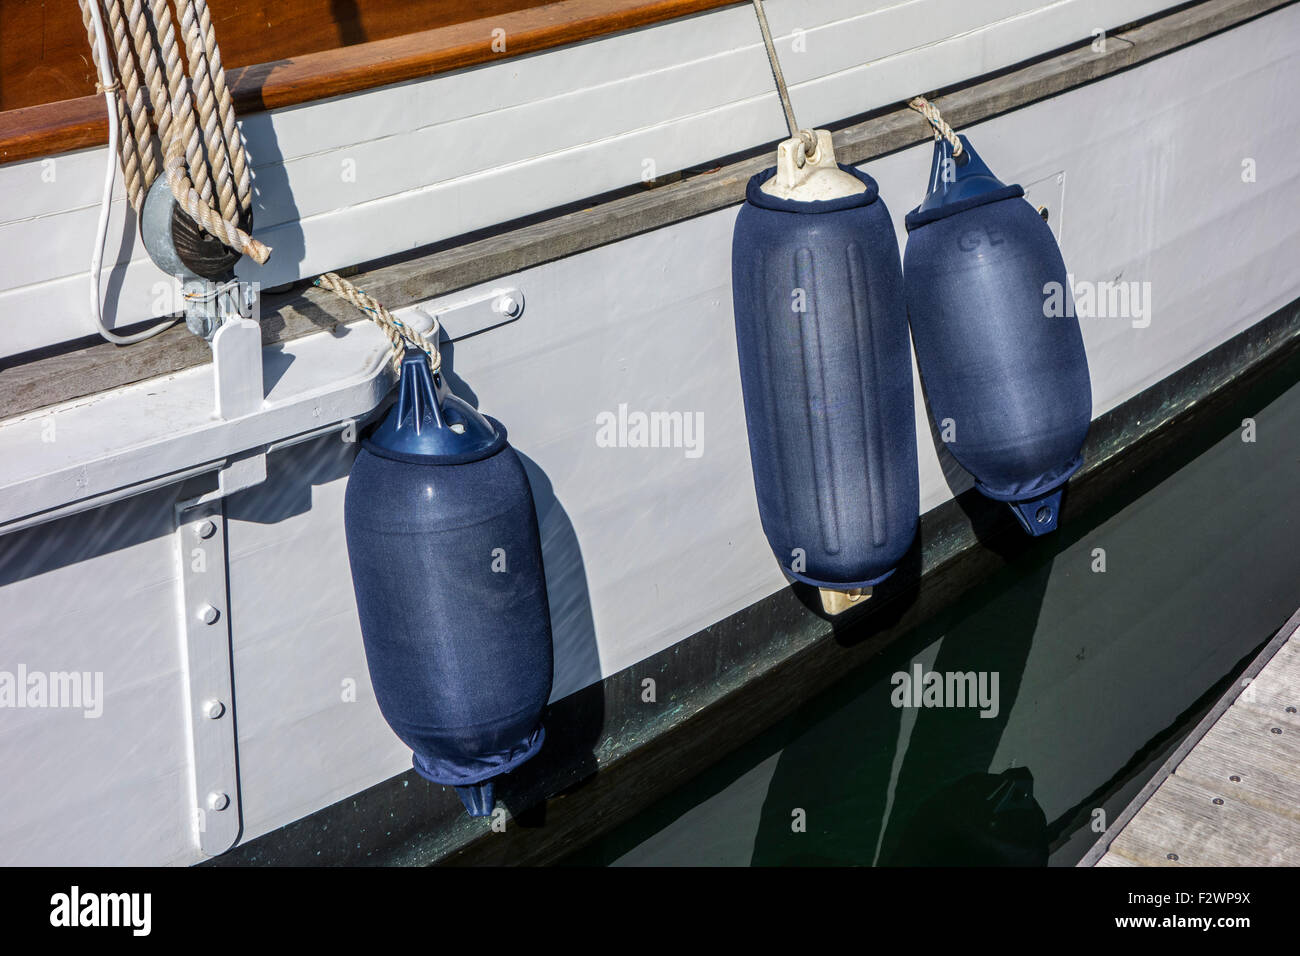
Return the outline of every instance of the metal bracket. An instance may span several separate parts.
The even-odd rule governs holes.
[[[264,403],[261,331],[259,323],[253,319],[239,318],[221,321],[211,339],[212,347],[216,416],[224,420],[230,420],[248,415],[259,410]]]
[[[140,229],[146,250],[159,268],[175,277],[181,286],[187,329],[210,342],[213,350],[217,417],[228,420],[252,413],[260,408],[263,396],[259,285],[234,278],[232,260],[229,264],[215,263],[226,273],[212,272],[218,279],[197,274],[183,259],[177,247],[176,233],[178,208],[164,177],[159,177],[150,188],[140,213]]]
[[[1062,238],[1064,218],[1064,210],[1063,206],[1064,196],[1065,172],[1059,171],[1046,177],[1024,185],[1025,199],[1037,210],[1047,223],[1059,243]]]
[[[873,589],[869,587],[842,591],[824,588],[819,588],[819,594],[823,610],[828,614],[833,616],[841,614],[851,608],[871,598]]]
[[[180,617],[184,640],[192,766],[193,817],[199,848],[207,856],[216,856],[236,845],[242,830],[242,811],[239,786],[227,572],[227,542],[223,499],[199,502],[187,501],[176,505],[177,540],[181,572]]]
[[[422,333],[432,328],[431,316],[436,318],[441,328],[440,341],[454,341],[519,319],[523,314],[525,303],[522,291],[515,287],[500,287],[476,295],[447,302],[435,301],[403,308],[394,312],[394,317]]]
[[[181,274],[176,276],[182,284],[182,295],[185,305],[185,317],[187,328],[193,333],[211,342],[216,334],[224,324],[257,317],[258,295],[256,284],[233,278],[223,282],[215,282],[189,274]]]

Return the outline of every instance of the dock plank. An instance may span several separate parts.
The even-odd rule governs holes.
[[[1300,612],[1296,612],[1247,672],[1246,676],[1197,729],[1163,771],[1163,781],[1149,785],[1115,825],[1116,834],[1105,837],[1083,863],[1098,866],[1291,866],[1300,864],[1300,637]]]
[[[1262,714],[1275,715],[1292,722],[1300,723],[1300,640],[1293,639],[1281,648],[1269,662],[1269,666],[1243,690],[1237,702]],[[1286,708],[1295,708],[1291,712]]]
[[[1176,774],[1165,781],[1132,822],[1114,841],[1108,854],[1116,854],[1144,866],[1281,866],[1295,863],[1300,857],[1300,822],[1258,808],[1234,797],[1224,797],[1218,789],[1208,789]]]
[[[1240,711],[1230,711],[1188,756],[1179,767],[1177,775],[1207,788],[1223,791],[1223,796],[1235,797],[1261,809],[1300,821],[1300,802],[1296,797],[1297,769],[1300,765],[1300,733],[1270,734],[1270,721],[1261,721],[1253,715]]]

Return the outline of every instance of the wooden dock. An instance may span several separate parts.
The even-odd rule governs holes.
[[[1079,864],[1083,866],[1275,866],[1300,864],[1300,635],[1300,614],[1298,610],[1233,686]]]

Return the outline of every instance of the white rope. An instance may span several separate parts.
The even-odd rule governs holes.
[[[189,75],[181,56],[169,0],[130,0],[129,9],[124,9],[124,0],[79,0],[101,74],[108,77],[101,85],[121,89],[123,96],[115,105],[125,134],[118,142],[129,196],[136,208],[163,168],[163,160],[177,141],[183,144],[188,185],[208,204],[217,199],[220,215],[234,226],[240,215],[250,212],[252,204],[251,178],[243,138],[238,126],[206,0],[179,0],[178,5]],[[117,55],[111,57],[107,39],[99,43],[96,35],[111,32]],[[185,202],[184,183],[177,187],[177,201]],[[217,229],[212,232],[222,237],[232,235],[229,229]],[[245,252],[246,239],[231,247]],[[107,11],[107,32],[100,7]],[[161,149],[152,141],[155,133]]]
[[[100,288],[103,250],[106,240],[112,193],[117,167],[117,158],[112,147],[119,135],[118,114],[115,93],[116,82],[107,70],[109,61],[103,27],[97,3],[91,3],[89,17],[94,29],[101,86],[108,110],[109,134],[109,149],[105,172],[103,192],[97,229],[97,237],[92,252],[90,271],[92,315],[99,333],[105,340],[118,345],[129,345],[151,337],[170,327],[176,320],[170,319],[144,331],[125,336],[110,331],[103,322]]]
[[[139,211],[150,186],[164,172],[176,202],[207,232],[231,248],[265,264],[271,249],[239,228],[240,219],[251,214],[252,186],[246,150],[226,81],[206,0],[177,0],[190,74],[185,73],[169,0],[121,0],[79,0],[109,118],[110,168],[117,150],[128,200]],[[125,337],[110,332],[103,323],[100,284],[113,178],[111,167],[105,178],[105,189],[91,268],[92,313],[98,331],[106,340],[124,345],[143,340],[173,324],[173,320],[141,333]]]
[[[224,218],[203,199],[186,173],[187,166],[185,152],[182,143],[173,142],[166,157],[165,170],[172,193],[184,210],[209,233],[230,247],[246,254],[260,264],[265,263],[269,256],[271,249],[242,231],[234,222]]]
[[[907,103],[909,107],[921,113],[933,128],[935,140],[945,139],[952,145],[954,158],[962,155],[964,148],[959,138],[953,129],[943,118],[938,108],[922,96],[917,96]]]
[[[435,373],[440,370],[441,360],[438,344],[440,325],[434,316],[432,329],[422,333],[405,325],[391,314],[383,305],[348,281],[334,273],[325,273],[315,280],[314,285],[332,292],[368,315],[385,333],[392,344],[391,360],[395,371],[399,373],[405,350],[408,345],[424,352],[428,358],[431,371]]]

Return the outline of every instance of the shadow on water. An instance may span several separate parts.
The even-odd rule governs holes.
[[[941,615],[886,651],[864,679],[849,679],[803,709],[791,720],[762,808],[751,863],[757,865],[922,864],[938,860],[955,864],[954,853],[964,849],[964,862],[983,865],[1046,861],[1047,837],[1043,815],[1033,803],[1031,775],[1023,768],[1008,774],[987,774],[1019,687],[1051,567],[1050,559],[1017,578],[1010,590],[960,616]],[[924,675],[971,674],[975,684],[952,682],[952,689],[977,690],[969,706],[937,706],[943,698],[925,696]],[[834,761],[826,761],[826,739],[845,742]],[[992,706],[978,707],[981,689]]]
[[[1096,838],[1098,813],[1111,820],[1300,601],[1292,533],[1300,465],[1289,440],[1300,417],[1300,351],[1229,397],[1200,404],[1194,425],[1151,436],[1120,464],[1123,480],[1105,479],[1107,494],[1066,495],[1061,528],[1039,539],[1025,536],[1002,505],[969,490],[956,499],[984,547],[1003,557],[1004,566],[937,615],[884,647],[873,659],[567,863],[896,864],[1071,865]],[[895,674],[910,674],[917,663],[924,672],[998,674],[998,712],[982,718],[976,708],[895,707]],[[856,643],[879,626],[871,610],[835,636],[840,643]],[[1245,445],[1239,437],[1246,416],[1258,421],[1259,443]],[[1114,568],[1096,575],[1097,545],[1106,545]]]
[[[1054,562],[1051,557],[1024,572],[982,609],[941,631],[933,627],[921,629],[938,640],[938,652],[930,669],[941,675],[974,675],[974,685],[962,688],[966,696],[977,689],[979,707],[959,699],[937,709],[917,708],[891,803],[900,809],[887,819],[877,862],[883,865],[1045,865],[1049,854],[1045,814],[1034,800],[1032,772],[1027,767],[1013,767],[996,774],[989,772],[1019,692]]]
[[[1042,542],[1008,530],[1007,506],[972,491],[974,480],[948,450],[923,388],[926,421],[945,481],[981,545],[1010,563],[984,592],[996,595],[982,604],[949,610],[911,633],[870,670],[870,678],[850,680],[793,717],[764,801],[751,862],[755,865],[1047,865],[1050,844],[1046,816],[1034,797],[1033,772],[1026,766],[988,772],[1017,698],[1055,558],[1071,541],[1064,536]],[[896,622],[916,600],[922,571],[922,537],[919,533],[894,576],[879,588],[874,598],[885,603],[865,628],[852,621],[833,622],[837,642],[849,646]],[[825,740],[853,741],[829,764],[825,758]]]

